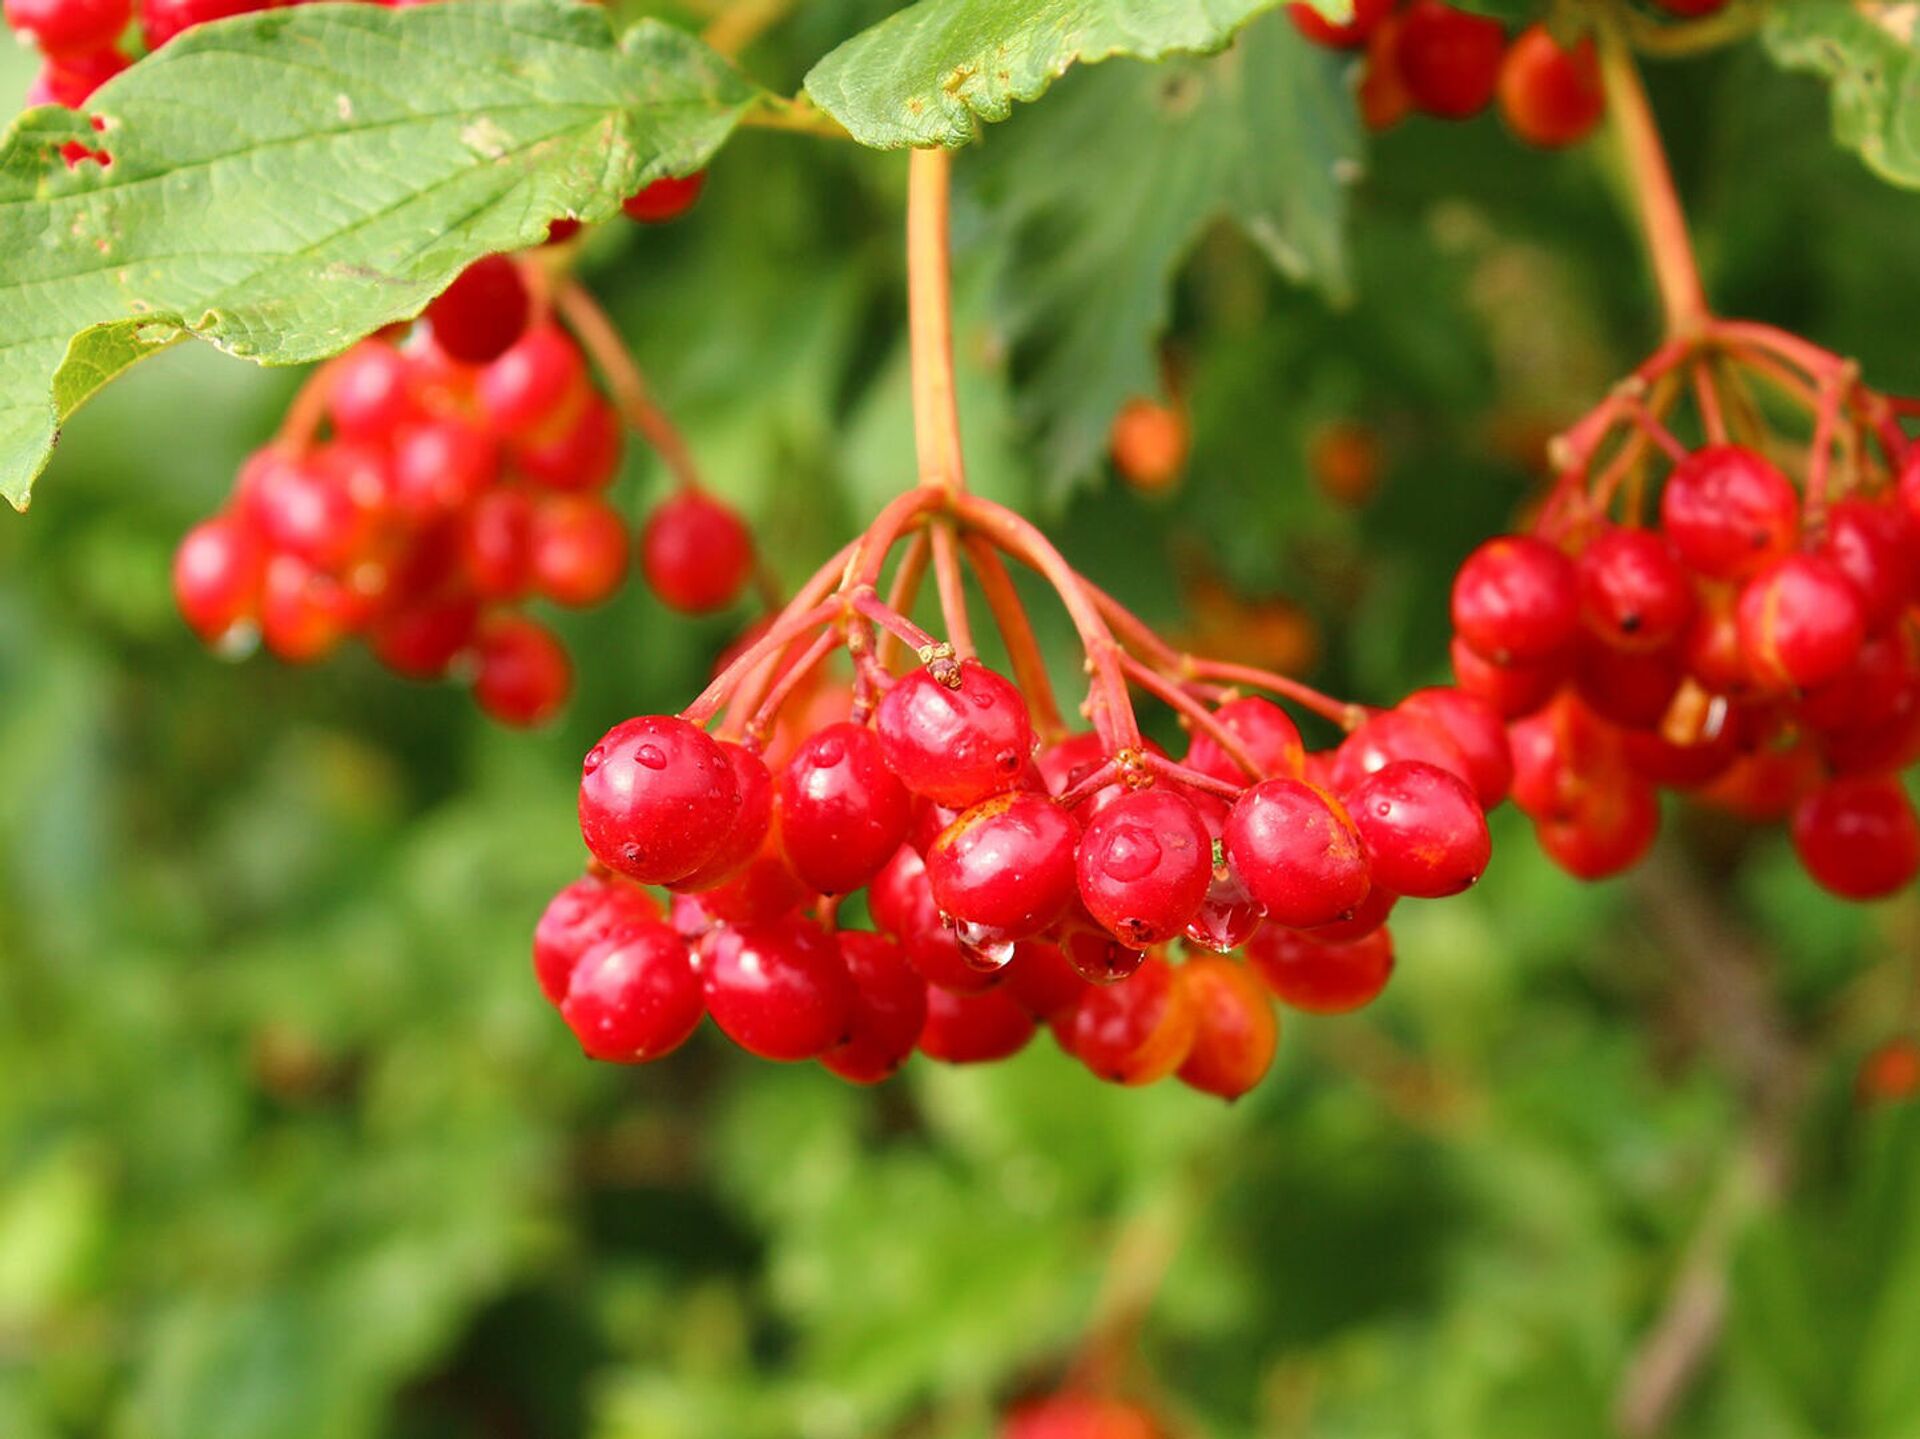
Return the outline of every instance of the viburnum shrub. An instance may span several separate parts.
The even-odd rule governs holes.
[[[541,986],[595,1058],[657,1059],[687,1038],[684,975],[699,974],[707,1014],[739,1046],[771,1060],[813,1059],[857,1083],[884,1079],[915,1050],[952,1063],[998,1060],[1022,1048],[1041,1025],[1098,1077],[1129,1086],[1170,1078],[1231,1099],[1266,1072],[1278,1038],[1274,999],[1325,1012],[1355,1008],[1379,994],[1392,965],[1385,921],[1398,898],[1443,898],[1473,885],[1490,859],[1485,810],[1503,800],[1512,774],[1498,710],[1456,689],[1424,690],[1378,713],[1334,700],[1286,676],[1177,651],[1070,564],[1028,520],[966,488],[948,346],[945,153],[921,151],[913,159],[909,223],[911,334],[920,478],[738,647],[708,688],[679,715],[642,715],[615,725],[585,757],[578,808],[591,871],[556,897],[535,943]],[[1053,590],[1078,634],[1090,682],[1078,731],[1064,717],[1008,561],[1037,573]],[[737,585],[750,552],[745,538],[686,496],[657,512],[650,526],[684,525],[685,541],[658,545],[658,564],[700,560]],[[1169,707],[1191,734],[1178,760],[1140,734],[1134,693]],[[982,593],[1012,675],[980,662],[966,578]],[[1309,753],[1292,716],[1271,694],[1348,731],[1336,749]],[[909,617],[930,576],[948,635],[939,639]],[[665,887],[677,946],[659,947],[662,926],[640,885]],[[841,923],[847,897],[863,890],[872,929]],[[591,1004],[574,1004],[567,967],[594,977]],[[670,596],[691,610],[702,575],[689,570]]]

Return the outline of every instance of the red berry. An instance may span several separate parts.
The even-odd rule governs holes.
[[[386,342],[372,339],[360,342],[329,366],[326,377],[328,414],[336,435],[343,439],[380,444],[414,413],[407,359]]]
[[[1288,16],[1300,33],[1310,41],[1329,48],[1354,49],[1365,44],[1369,35],[1394,10],[1395,0],[1354,0],[1350,20],[1338,23],[1329,21],[1310,5],[1296,1],[1287,6]]]
[[[1398,40],[1397,55],[1400,75],[1416,107],[1429,114],[1448,119],[1464,119],[1482,110],[1493,97],[1506,44],[1505,28],[1498,20],[1456,9],[1440,0],[1414,0],[1406,10]]]
[[[1177,982],[1176,970],[1157,954],[1150,954],[1136,972],[1124,980],[1088,990],[1073,1011],[1067,1026],[1070,1050],[1096,1075],[1115,1084],[1146,1085],[1167,1077],[1185,1061],[1193,1045],[1198,1017],[1192,995]]]
[[[53,60],[104,50],[114,45],[133,17],[130,0],[5,0],[0,9],[8,26],[31,37],[42,53]]]
[[[1304,760],[1304,745],[1296,725],[1282,707],[1256,695],[1231,700],[1216,711],[1215,718],[1238,739],[1260,769],[1254,779],[1300,776]],[[1184,763],[1190,768],[1229,783],[1242,784],[1250,778],[1213,737],[1203,731],[1195,731]]]
[[[533,440],[550,438],[573,419],[590,394],[584,361],[573,341],[555,325],[545,324],[535,326],[479,373],[474,392],[484,419],[496,435]]]
[[[1833,562],[1810,554],[1793,554],[1773,564],[1750,579],[1740,593],[1737,612],[1740,646],[1750,674],[1760,683],[1776,689],[1805,689],[1833,678],[1845,671],[1857,658],[1865,633],[1861,604],[1853,585]]]
[[[478,635],[478,663],[472,686],[475,699],[486,713],[502,723],[519,727],[536,727],[555,717],[564,706],[572,689],[572,666],[563,643],[546,627],[524,616],[502,614],[489,618]]]
[[[1400,39],[1404,24],[1404,11],[1389,14],[1375,25],[1367,38],[1357,92],[1358,104],[1362,121],[1371,132],[1384,132],[1404,120],[1413,110],[1413,101],[1401,72],[1399,56]]]
[[[701,170],[683,177],[666,177],[653,181],[625,200],[622,207],[626,215],[635,221],[652,224],[671,221],[689,210],[699,198],[706,180],[706,172]]]
[[[416,679],[435,679],[444,675],[450,665],[473,641],[480,617],[477,603],[469,596],[453,593],[412,604],[384,616],[367,634],[368,645],[378,660],[398,675]]]
[[[702,967],[708,1010],[723,1033],[753,1055],[774,1061],[796,1061],[817,1057],[852,1037],[857,991],[836,939],[811,920],[794,917],[773,925],[743,929],[722,926],[703,940]]]
[[[490,437],[463,420],[447,418],[422,421],[402,427],[393,437],[392,486],[395,503],[405,512],[417,518],[429,518],[438,513],[466,509],[495,484],[499,476],[499,452]]]
[[[1483,701],[1505,717],[1513,718],[1531,714],[1551,699],[1566,678],[1567,668],[1564,652],[1542,662],[1500,664],[1485,658],[1457,635],[1450,642],[1449,651],[1458,689],[1469,696]]]
[[[1509,127],[1522,140],[1537,147],[1560,147],[1577,143],[1590,133],[1605,113],[1605,101],[1594,44],[1590,37],[1583,37],[1571,48],[1563,48],[1543,25],[1536,24],[1523,31],[1506,51],[1499,70],[1498,91],[1501,112]]]
[[[1558,549],[1532,536],[1501,536],[1482,544],[1463,562],[1452,587],[1452,617],[1456,632],[1479,655],[1498,664],[1548,661],[1572,641],[1579,623],[1580,597],[1573,564]]]
[[[1719,580],[1742,580],[1791,551],[1798,529],[1800,505],[1797,492],[1786,476],[1758,453],[1736,444],[1706,445],[1682,459],[1669,475],[1661,497],[1661,527],[1682,562],[1700,575]]]
[[[1916,528],[1903,509],[1888,504],[1858,499],[1843,499],[1830,506],[1826,519],[1826,534],[1818,551],[1851,582],[1860,601],[1863,623],[1869,634],[1883,629],[1899,617],[1914,597],[1916,565],[1920,563],[1920,544],[1916,544]]]
[[[682,1045],[697,1027],[704,1011],[701,980],[694,968],[685,940],[659,921],[641,920],[623,923],[587,952],[575,967],[560,1006],[562,1016],[590,1058],[619,1063],[639,1063],[660,1059]]]
[[[1044,1022],[1073,1007],[1089,986],[1069,961],[1060,945],[1030,940],[1017,944],[1013,958],[1003,971],[1005,991],[1037,1020]]]
[[[1490,856],[1491,843],[1485,816],[1466,783],[1450,772],[1419,761],[1396,761],[1367,778],[1347,796],[1349,812],[1365,846],[1374,883],[1403,896],[1437,899],[1467,889],[1481,876]]]
[[[1061,937],[1061,950],[1076,973],[1089,984],[1103,985],[1119,982],[1137,971],[1146,958],[1146,951],[1120,943],[1105,928],[1075,927],[1065,929]]]
[[[770,831],[774,801],[774,787],[771,774],[760,756],[734,741],[717,742],[730,765],[741,802],[724,841],[698,869],[675,884],[676,888],[693,892],[714,888],[742,868],[760,851]]]
[[[580,826],[589,850],[608,867],[643,883],[672,883],[694,872],[716,852],[733,825],[742,802],[731,764],[717,743],[701,729],[678,717],[651,715],[632,718],[610,729],[585,757],[579,797]]]
[[[701,491],[685,490],[658,505],[647,518],[640,537],[640,565],[649,587],[669,607],[689,615],[707,613],[728,607],[737,601],[751,578],[755,557],[751,538],[739,515],[729,506]]]
[[[143,36],[148,49],[157,49],[178,33],[199,25],[241,14],[272,8],[274,0],[139,0],[138,10]]]
[[[1351,943],[1377,932],[1388,920],[1400,897],[1376,885],[1350,917],[1333,923],[1316,926],[1306,932],[1310,937],[1331,944]]]
[[[251,515],[269,545],[277,551],[293,555],[321,569],[338,570],[361,553],[369,536],[370,515],[349,488],[351,462],[333,462],[340,449],[330,449],[305,459],[285,458],[260,472],[259,482],[251,495]]]
[[[236,625],[252,617],[256,613],[266,554],[256,534],[237,516],[223,513],[189,530],[176,552],[173,569],[174,596],[184,619],[205,642],[215,642]]]
[[[1597,880],[1622,872],[1643,858],[1657,836],[1661,816],[1653,785],[1632,772],[1615,772],[1603,778],[1575,779],[1552,809],[1534,816],[1541,850],[1558,866],[1578,879]]]
[[[953,920],[963,942],[985,949],[1032,937],[1054,923],[1071,906],[1076,894],[1075,850],[1080,828],[1071,815],[1046,796],[1020,792],[990,797],[964,812],[938,837],[926,854],[926,871],[939,912]]]
[[[863,1084],[874,1084],[896,1072],[916,1047],[925,1024],[927,1005],[927,984],[907,962],[899,946],[883,936],[865,931],[840,931],[837,937],[843,959],[854,985],[850,1037],[821,1056],[824,1067],[841,1078]]]
[[[776,923],[819,899],[793,873],[779,849],[771,829],[760,846],[746,864],[716,886],[701,890],[696,897],[676,894],[676,898],[697,898],[697,903],[714,922],[749,927]]]
[[[1268,993],[1246,965],[1219,956],[1205,955],[1190,957],[1178,971],[1177,982],[1187,994],[1195,1014],[1195,1034],[1188,1054],[1175,1073],[1189,1087],[1230,1100],[1250,1091],[1270,1069],[1279,1038],[1279,1021]]]
[[[288,663],[314,662],[334,650],[353,628],[359,612],[353,595],[337,580],[293,555],[275,555],[267,561],[262,583],[259,612],[262,639],[271,652]]]
[[[1648,530],[1617,528],[1606,531],[1591,542],[1576,562],[1583,620],[1591,632],[1612,648],[1638,653],[1661,648],[1681,637],[1692,619],[1695,605],[1692,583],[1664,539]]]
[[[1001,988],[974,994],[965,994],[930,985],[926,994],[926,1019],[919,1038],[919,1049],[934,1060],[953,1064],[989,1062],[1007,1058],[1024,1048],[1035,1031],[1034,1022],[1025,1009]]]
[[[130,61],[118,48],[107,47],[47,60],[26,95],[26,108],[49,104],[77,110],[83,107],[101,86],[129,67]]]
[[[438,349],[454,360],[470,365],[488,364],[503,355],[526,333],[531,313],[531,300],[517,264],[506,255],[490,255],[471,263],[426,309],[424,315]]]
[[[1089,819],[1077,855],[1079,895],[1092,917],[1126,944],[1141,949],[1179,935],[1198,911],[1212,879],[1212,840],[1190,801],[1164,786],[1122,794]]]
[[[1471,783],[1472,777],[1466,757],[1444,730],[1400,709],[1378,712],[1354,729],[1334,752],[1330,775],[1333,789],[1344,794],[1370,774],[1394,761],[1417,759],[1454,772]]]
[[[1652,652],[1622,651],[1589,634],[1578,647],[1574,679],[1579,696],[1599,715],[1629,729],[1650,729],[1662,722],[1685,677],[1683,661],[1676,647]]]
[[[549,903],[534,931],[533,966],[543,994],[556,1006],[566,997],[575,968],[585,954],[615,930],[635,921],[659,920],[661,908],[646,891],[616,879],[588,873],[559,891]]]
[[[1301,780],[1277,779],[1262,782],[1243,793],[1233,807],[1222,841],[1230,871],[1275,924],[1302,927],[1334,922],[1351,915],[1365,899],[1372,883],[1358,832],[1338,800]]]
[[[533,549],[536,518],[533,502],[519,489],[501,488],[482,495],[461,515],[458,536],[459,565],[466,580],[480,599],[511,600],[524,596],[533,581]],[[550,579],[569,587],[595,567],[581,564],[573,535],[549,557]],[[610,592],[619,579],[607,580],[602,568],[597,582]],[[566,593],[592,592],[583,584],[581,590],[568,588]]]
[[[626,526],[617,512],[595,495],[546,497],[533,512],[528,557],[534,589],[557,603],[578,609],[602,604],[620,588],[629,564],[629,543]]]
[[[970,659],[957,666],[957,686],[949,688],[923,666],[904,676],[888,690],[875,715],[875,728],[885,761],[908,789],[946,807],[964,808],[1016,787],[1030,756],[1033,732],[1020,691],[1000,675]]]
[[[847,893],[865,886],[895,854],[905,836],[911,814],[909,795],[882,759],[879,742],[870,728],[842,721],[823,728],[798,747],[780,780],[779,819],[783,847],[798,876],[813,889],[827,894]]]
[[[1860,900],[1883,897],[1907,885],[1920,870],[1920,822],[1901,782],[1893,777],[1861,775],[1836,779],[1807,795],[1794,810],[1791,832],[1795,851],[1810,875],[1821,885],[1841,897]]]
[[[549,437],[519,440],[512,448],[513,470],[525,480],[544,489],[567,492],[591,492],[603,489],[615,479],[624,451],[624,431],[620,420],[606,401],[590,389],[586,389],[570,423]]]
[[[1394,951],[1390,931],[1383,927],[1360,939],[1345,943],[1327,943],[1315,937],[1275,926],[1265,927],[1247,947],[1247,958],[1257,973],[1280,1002],[1291,1008],[1317,1014],[1340,1014],[1371,1004],[1389,981],[1394,967]]]
[[[1444,733],[1458,751],[1465,765],[1462,775],[1474,789],[1483,809],[1491,810],[1503,801],[1512,785],[1513,764],[1509,738],[1499,710],[1486,700],[1451,687],[1432,687],[1413,692],[1396,707],[1398,711],[1425,722]]]

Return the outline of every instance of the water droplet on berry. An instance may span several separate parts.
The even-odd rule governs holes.
[[[943,916],[943,921],[952,925],[961,957],[970,968],[989,973],[998,971],[1011,961],[1015,952],[1015,944],[1011,941],[1000,938],[997,930],[987,926],[956,920]]]
[[[583,774],[590,774],[596,771],[605,760],[605,751],[603,746],[596,745],[585,756],[583,762]]]
[[[1004,749],[997,752],[994,757],[995,766],[1004,774],[1013,775],[1022,767],[1022,756],[1010,749]]]
[[[1101,868],[1112,879],[1123,882],[1138,880],[1152,873],[1160,864],[1163,855],[1160,843],[1152,833],[1139,827],[1127,827],[1114,830],[1101,860]]]
[[[845,742],[837,735],[827,735],[816,742],[812,749],[811,758],[816,767],[825,768],[837,765],[845,758]]]
[[[649,769],[660,770],[666,768],[667,758],[663,750],[652,744],[644,744],[637,747],[634,753],[637,762]]]

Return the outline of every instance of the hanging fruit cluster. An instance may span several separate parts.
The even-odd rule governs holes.
[[[1920,406],[1863,387],[1855,366],[1805,341],[1763,325],[1706,319],[1659,351],[1556,444],[1559,477],[1528,533],[1489,540],[1464,562],[1453,586],[1454,662],[1459,684],[1511,717],[1517,805],[1534,819],[1542,845],[1568,871],[1591,879],[1627,868],[1645,853],[1659,825],[1658,788],[1674,788],[1752,820],[1789,819],[1795,849],[1808,874],[1832,892],[1859,900],[1891,893],[1920,872],[1920,825],[1898,773],[1920,756],[1920,587],[1920,458],[1900,423]]]

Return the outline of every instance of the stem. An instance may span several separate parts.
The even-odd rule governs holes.
[[[305,381],[291,403],[275,434],[273,443],[278,448],[298,455],[311,448],[325,419],[333,378],[339,371],[338,361],[328,361],[315,370]]]
[[[1608,110],[1637,199],[1640,221],[1662,303],[1668,337],[1693,336],[1708,323],[1709,312],[1683,212],[1652,112],[1631,54],[1616,30],[1604,26],[1598,36],[1601,74]]]
[[[753,128],[849,141],[851,137],[841,124],[830,115],[816,107],[806,95],[790,100],[766,96],[740,114],[739,123],[742,128]]]
[[[731,60],[763,33],[784,18],[792,8],[792,0],[736,0],[717,15],[705,28],[701,38],[711,48]]]
[[[890,633],[919,654],[922,662],[926,663],[941,647],[937,639],[905,616],[894,611],[869,590],[861,589],[850,594],[849,603],[855,612]]]
[[[1053,686],[1024,604],[998,552],[979,536],[967,536],[961,541],[1007,649],[1014,677],[1026,697],[1037,734],[1048,745],[1059,741],[1066,733]]]
[[[1121,663],[1130,681],[1172,708],[1193,728],[1208,735],[1249,778],[1249,782],[1258,782],[1263,776],[1256,761],[1239,738],[1199,701],[1176,684],[1137,659],[1126,655]]]
[[[806,651],[776,679],[747,722],[744,732],[750,745],[756,752],[764,746],[781,708],[818,665],[833,651],[846,643],[845,637],[837,628],[829,626],[816,635]]]
[[[851,542],[816,571],[801,587],[787,606],[769,625],[769,631],[790,619],[820,604],[831,594],[854,549]],[[767,659],[756,669],[747,666],[735,681],[736,689],[733,695],[734,713],[749,713],[773,678],[772,659]],[[729,674],[736,666],[729,666]]]
[[[1692,367],[1693,393],[1708,440],[1715,445],[1726,444],[1728,437],[1726,421],[1712,370],[1713,361],[1705,357],[1697,357]]]
[[[907,229],[910,346],[914,421],[920,483],[957,491],[966,489],[954,379],[949,242],[950,153],[943,149],[915,149],[910,158]]]
[[[794,639],[814,627],[835,620],[844,608],[837,602],[818,603],[803,612],[785,615],[709,684],[707,688],[681,712],[681,717],[696,725],[704,726],[742,682],[758,665],[774,656]]]
[[[964,590],[964,584],[953,525],[945,519],[936,519],[931,526],[932,555],[940,605],[948,639],[960,659],[968,659],[976,656]]]
[[[887,602],[890,608],[902,614],[911,614],[928,562],[930,547],[928,532],[924,529],[917,532],[910,538],[897,567],[888,593]],[[875,654],[875,661],[883,669],[888,667],[895,639],[889,632],[880,636]]]
[[[1242,684],[1268,690],[1294,702],[1350,732],[1364,722],[1368,713],[1366,706],[1340,701],[1298,681],[1273,672],[1239,664],[1187,656],[1186,667],[1194,676],[1217,679],[1230,684]]]
[[[700,489],[698,472],[683,436],[654,400],[644,378],[609,318],[580,283],[570,280],[557,287],[554,305],[599,370],[623,419],[645,438],[683,489]]]

